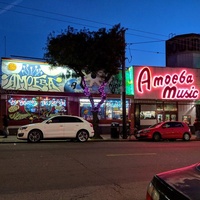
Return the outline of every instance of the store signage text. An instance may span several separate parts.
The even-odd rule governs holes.
[[[55,91],[60,91],[58,87],[56,86],[56,82],[54,78],[46,75],[38,76],[29,76],[23,75],[25,76],[20,76],[20,74],[13,74],[9,76],[4,74],[4,75],[2,78],[2,79],[7,81],[7,82],[3,87],[4,89],[23,90],[28,90],[29,87],[39,90],[44,91],[54,90]]]
[[[157,76],[153,76],[150,69],[148,67],[144,67],[139,72],[137,82],[137,92],[140,93],[144,93],[144,90],[150,91],[154,91],[158,88],[162,88],[161,97],[163,99],[197,99],[199,95],[199,90],[195,88],[196,87],[192,84],[194,83],[194,78],[193,74],[188,74],[186,70],[183,70],[178,73],[161,75]]]

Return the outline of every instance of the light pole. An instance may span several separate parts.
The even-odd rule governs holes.
[[[123,139],[126,139],[127,138],[127,134],[125,133],[127,133],[126,120],[126,74],[125,59],[125,30],[123,31],[123,35],[124,51],[122,61],[122,108],[123,124]]]

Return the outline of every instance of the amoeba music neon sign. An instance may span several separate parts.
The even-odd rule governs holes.
[[[198,99],[199,95],[199,90],[195,87],[194,82],[194,77],[192,73],[187,73],[189,72],[185,69],[181,70],[179,73],[175,73],[171,74],[167,73],[163,75],[152,75],[152,71],[149,67],[145,67],[140,70],[139,71],[137,75],[136,90],[136,97],[145,98],[145,97],[149,98],[149,95],[154,98],[158,97],[162,99],[189,99],[191,100]],[[161,70],[164,71],[168,69],[164,68]]]

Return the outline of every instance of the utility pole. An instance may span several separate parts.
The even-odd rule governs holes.
[[[127,138],[127,134],[126,119],[126,74],[125,59],[125,29],[123,32],[124,51],[124,52],[122,60],[122,106],[123,122],[123,139],[126,139]]]

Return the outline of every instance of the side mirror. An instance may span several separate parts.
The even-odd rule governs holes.
[[[48,120],[47,123],[47,124],[52,123],[52,120]]]

